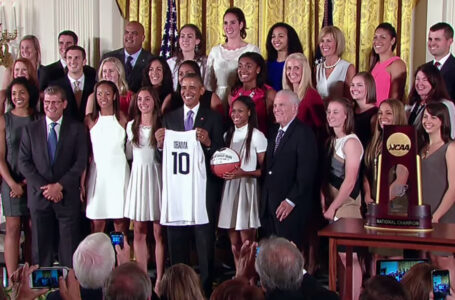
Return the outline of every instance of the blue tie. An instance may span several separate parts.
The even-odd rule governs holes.
[[[50,163],[53,164],[54,162],[56,149],[57,143],[57,135],[55,130],[55,126],[59,123],[53,122],[50,125],[50,131],[49,131],[47,143],[48,143],[48,151]]]
[[[279,145],[284,134],[284,132],[281,128],[278,132],[276,139],[274,150],[274,154],[275,153]]]
[[[191,110],[190,109],[187,113],[187,119],[186,119],[184,124],[185,130],[186,131],[192,130],[193,128],[194,123],[193,118],[193,111]]]

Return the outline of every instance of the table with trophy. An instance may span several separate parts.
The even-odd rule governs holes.
[[[429,205],[423,204],[421,184],[420,157],[417,153],[417,147],[414,128],[410,126],[385,126],[383,140],[382,151],[377,160],[377,185],[375,202],[368,205],[366,219],[353,219],[343,218],[336,221],[319,231],[319,236],[329,237],[329,289],[335,291],[337,274],[337,247],[341,246],[345,247],[346,255],[346,272],[345,287],[346,295],[352,295],[352,261],[353,247],[370,247],[420,250],[425,251],[439,251],[455,253],[455,224],[431,224],[432,217]],[[390,193],[390,184],[398,167],[406,167],[409,173],[407,184],[400,193]],[[391,198],[391,194],[398,194],[399,196]]]

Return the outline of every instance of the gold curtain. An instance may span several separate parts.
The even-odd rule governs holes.
[[[187,0],[176,0],[178,21],[178,27],[188,23],[193,23],[200,28],[205,38],[207,54],[213,46],[224,41],[223,30],[223,15],[225,10],[231,6],[236,6],[242,9],[245,13],[247,25],[247,42],[258,45],[265,56],[265,47],[268,30],[274,23],[283,21],[294,27],[301,40],[305,55],[312,59],[317,46],[317,35],[322,24],[324,8],[324,0]],[[409,67],[411,59],[411,29],[413,10],[418,0],[333,0],[333,23],[344,32],[346,39],[346,49],[342,57],[355,65],[359,71],[369,70],[368,62],[375,28],[380,22],[389,22],[398,30],[398,41],[397,52]],[[151,50],[155,54],[159,53],[162,31],[165,22],[167,6],[167,1],[147,0],[116,0],[122,15],[127,20],[136,20],[144,24],[146,37],[144,43],[144,48]]]

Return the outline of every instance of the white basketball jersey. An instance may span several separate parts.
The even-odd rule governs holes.
[[[200,143],[196,139],[196,130],[186,131],[175,131],[166,129],[163,150],[163,163],[162,174],[163,182],[162,201],[161,218],[160,223],[164,225],[178,226],[187,225],[197,225],[209,223],[206,206],[206,183],[207,179],[204,153]]]

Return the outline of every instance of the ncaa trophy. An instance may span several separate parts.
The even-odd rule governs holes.
[[[417,147],[415,129],[411,126],[384,126],[382,151],[377,160],[376,176],[377,180],[376,185],[376,195],[375,202],[368,205],[366,217],[367,221],[365,227],[369,229],[393,230],[406,231],[432,231],[431,219],[432,221],[430,206],[423,204],[421,185],[421,164],[420,157],[417,153]],[[397,177],[397,173],[408,174],[406,184],[391,184]]]

